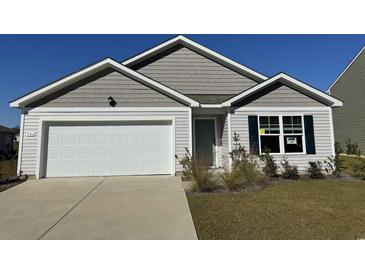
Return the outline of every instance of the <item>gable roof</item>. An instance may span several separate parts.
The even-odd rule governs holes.
[[[24,107],[25,105],[35,101],[58,90],[76,82],[107,68],[112,68],[119,72],[156,90],[168,95],[177,100],[183,102],[192,106],[199,106],[198,102],[180,93],[133,70],[125,66],[110,58],[106,58],[106,59],[70,75],[55,82],[34,91],[10,102],[10,107]]]
[[[233,97],[222,103],[223,106],[230,106],[240,100],[254,94],[271,85],[277,82],[280,82],[286,85],[290,86],[307,95],[323,103],[332,107],[336,107],[344,105],[341,101],[330,95],[312,87],[284,73],[280,73],[263,82]]]
[[[175,37],[152,48],[141,53],[122,62],[122,64],[126,66],[131,67],[168,49],[179,44],[184,46],[204,56],[213,60],[218,63],[231,69],[239,73],[255,80],[261,82],[269,78],[268,77],[249,68],[226,57],[199,44],[181,35]]]
[[[342,76],[349,68],[362,53],[363,51],[364,53],[365,47],[364,45],[362,48],[350,62],[342,71],[331,85],[328,89],[328,93],[330,94],[330,91],[331,89],[337,82]]]

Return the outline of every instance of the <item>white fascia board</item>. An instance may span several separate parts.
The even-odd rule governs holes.
[[[355,61],[360,55],[364,50],[365,49],[365,45],[350,62],[343,70],[338,76],[328,89],[327,92],[330,94],[331,89],[337,82],[342,76],[349,68]]]
[[[78,113],[83,112],[81,113],[88,112],[92,113],[95,112],[151,112],[186,112],[190,110],[190,107],[114,107],[116,108],[108,107],[78,107],[80,108],[74,107],[36,107],[38,108],[29,109],[28,113],[38,113],[36,114],[45,113],[45,114],[52,113]]]
[[[266,87],[275,82],[280,80],[284,82],[289,84],[294,85],[300,88],[306,93],[320,100],[323,100],[329,103],[333,107],[343,106],[343,104],[341,101],[325,93],[306,84],[300,81],[299,81],[292,77],[283,73],[281,73],[251,88],[232,98],[222,103],[223,106],[230,106],[234,103],[243,98],[247,97],[252,94]]]
[[[200,107],[203,108],[221,108],[223,107],[222,104],[201,104]]]
[[[54,83],[33,92],[27,95],[22,97],[17,100],[10,103],[10,107],[22,107],[25,103],[29,103],[33,101],[51,93],[57,89],[59,89],[91,75],[106,68],[111,67],[120,72],[121,72],[138,81],[140,81],[160,91],[173,97],[189,104],[192,106],[199,106],[199,103],[194,100],[175,91],[133,70],[128,68],[113,60],[108,58],[98,63],[69,76]]]
[[[181,35],[173,38],[155,47],[124,61],[122,64],[126,66],[130,66],[139,61],[144,60],[153,55],[162,51],[166,48],[168,48],[180,43],[187,47],[195,50],[203,55],[207,55],[219,63],[223,63],[223,64],[244,74],[248,74],[263,81],[268,79],[268,77],[257,72],[218,53],[207,48]]]

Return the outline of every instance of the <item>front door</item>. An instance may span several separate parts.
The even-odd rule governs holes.
[[[215,119],[195,119],[195,155],[200,162],[205,165],[209,166],[213,166],[215,163],[214,159],[215,157]]]

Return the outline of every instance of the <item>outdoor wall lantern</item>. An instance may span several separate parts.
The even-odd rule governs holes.
[[[111,95],[108,99],[109,105],[113,107],[115,107],[117,103]]]

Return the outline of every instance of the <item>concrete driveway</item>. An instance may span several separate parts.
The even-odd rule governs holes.
[[[168,176],[134,176],[132,177],[91,177],[69,178],[50,178],[39,180],[32,180],[0,193],[0,239],[139,239],[197,239],[192,219],[180,178]]]

